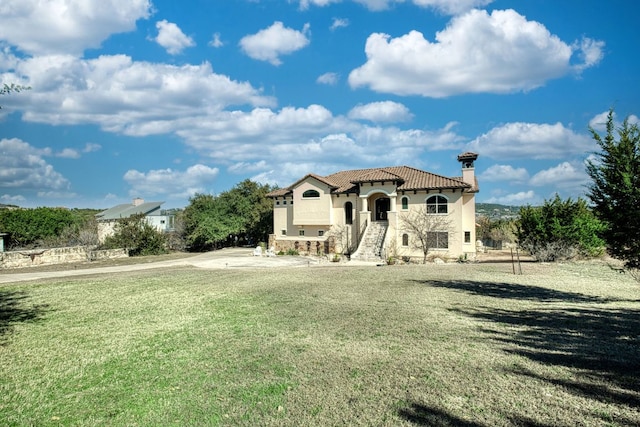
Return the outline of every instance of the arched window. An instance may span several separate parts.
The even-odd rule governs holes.
[[[410,199],[406,196],[404,196],[403,198],[402,196],[401,202],[402,206],[402,210],[408,210],[409,200]]]
[[[402,235],[402,246],[408,246],[409,244],[409,237],[406,233]]]
[[[344,206],[345,214],[345,224],[349,225],[353,224],[353,204],[350,202],[346,202]]]
[[[447,199],[442,196],[432,196],[427,199],[426,203],[427,209],[427,213],[432,214],[447,214],[448,212]]]
[[[305,191],[302,196],[304,198],[316,198],[321,196],[317,190],[311,190],[311,189]]]

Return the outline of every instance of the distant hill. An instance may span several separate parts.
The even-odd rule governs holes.
[[[491,203],[476,203],[476,217],[485,216],[495,220],[496,219],[512,219],[517,217],[519,212],[520,206],[513,206]]]
[[[20,207],[16,205],[1,204],[0,202],[0,209],[19,209]]]

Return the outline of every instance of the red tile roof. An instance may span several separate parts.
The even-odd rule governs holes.
[[[324,177],[313,174],[309,174],[287,188],[276,190],[268,194],[269,197],[280,197],[290,194],[299,183],[310,176],[330,186],[333,194],[340,193],[358,192],[358,183],[373,182],[396,182],[397,191],[452,189],[459,189],[469,192],[478,191],[477,180],[474,186],[464,182],[461,177],[446,177],[406,166],[389,167],[342,171]]]

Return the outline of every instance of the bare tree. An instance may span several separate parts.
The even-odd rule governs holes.
[[[351,238],[351,230],[347,226],[341,225],[333,225],[329,231],[326,235],[329,238],[333,238],[336,244],[336,251],[346,254],[351,254],[356,250],[355,245],[358,242],[354,242]]]
[[[402,226],[408,233],[409,243],[413,248],[422,250],[423,255],[423,263],[426,263],[427,257],[431,249],[443,249],[448,248],[451,234],[454,228],[449,215],[428,213],[426,206],[410,212],[406,215],[400,216]]]

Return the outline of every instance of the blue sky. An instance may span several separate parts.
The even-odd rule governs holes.
[[[195,192],[217,194],[248,178],[259,182],[287,186],[309,172],[324,175],[347,169],[408,165],[447,176],[460,175],[456,156],[463,151],[477,151],[476,173],[481,189],[477,201],[510,204],[538,204],[558,193],[563,197],[583,197],[588,180],[583,163],[597,148],[587,128],[600,129],[608,109],[615,108],[617,120],[637,121],[640,114],[640,31],[637,25],[640,3],[630,0],[533,0],[529,1],[473,0],[151,0],[1,0],[0,11],[0,83],[28,85],[32,90],[0,97],[0,203],[29,207],[52,206],[107,208],[139,196],[149,201],[165,201],[164,208],[184,207]]]

